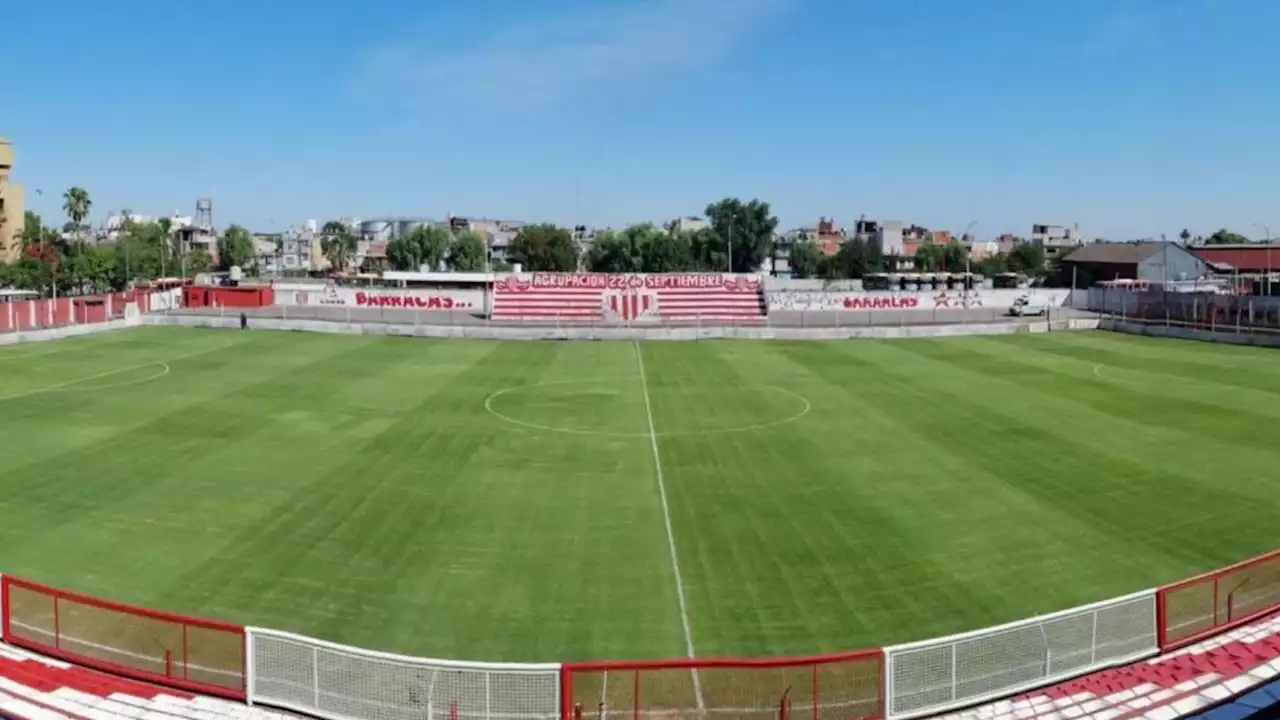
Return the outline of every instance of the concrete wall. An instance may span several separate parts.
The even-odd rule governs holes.
[[[1112,317],[1105,317],[1098,321],[1098,328],[1131,334],[1147,336],[1264,347],[1280,348],[1280,332],[1238,332],[1234,330],[1216,331],[1185,325],[1169,325],[1153,322],[1144,323],[1120,320]]]
[[[118,330],[145,324],[145,316],[137,316],[119,320],[114,320],[101,323],[78,325],[42,330],[37,330],[6,333],[0,333],[0,347],[32,342],[38,342],[90,335],[110,331]]]
[[[1012,289],[964,291],[880,292],[847,292],[827,290],[808,291],[791,289],[766,291],[769,311],[832,311],[837,310],[862,312],[873,311],[912,310],[932,311],[936,309],[977,308],[1001,310],[1006,309],[1021,295],[1032,295],[1048,298],[1052,307],[1067,306],[1072,299],[1074,290],[1064,289]]]
[[[384,323],[350,323],[316,320],[293,320],[257,318],[251,321],[251,329],[300,331],[347,334],[514,340],[684,340],[711,339],[801,339],[824,340],[861,338],[873,339],[1047,332],[1051,330],[1093,329],[1097,327],[1097,319],[1076,318],[1049,323],[1043,322],[913,326],[876,326],[804,328],[752,327],[665,328],[569,328],[468,325],[411,325]],[[235,329],[239,327],[238,317],[194,315],[150,315],[142,317],[142,324]]]

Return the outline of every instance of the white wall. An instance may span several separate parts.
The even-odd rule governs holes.
[[[1008,308],[1019,296],[1026,295],[1047,297],[1052,307],[1066,306],[1073,295],[1070,289],[1002,289],[1000,290],[909,292],[851,292],[833,291],[769,290],[766,294],[770,311],[852,311],[863,312],[879,310],[894,311],[910,310],[969,309],[999,310]]]
[[[379,288],[319,287],[311,284],[304,289],[290,289],[278,285],[275,289],[275,305],[325,306],[387,308],[446,311],[450,310],[487,312],[487,294],[484,290],[424,289],[403,290]]]

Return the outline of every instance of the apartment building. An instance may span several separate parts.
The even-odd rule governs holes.
[[[1030,238],[1031,242],[1040,244],[1044,248],[1047,261],[1053,259],[1091,242],[1082,235],[1076,225],[1070,228],[1061,225],[1045,224],[1033,224]]]
[[[17,258],[21,244],[20,238],[24,220],[24,197],[22,187],[10,181],[14,159],[13,144],[0,137],[0,262],[11,262]]]

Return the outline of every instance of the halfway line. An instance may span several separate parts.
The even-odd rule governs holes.
[[[682,575],[679,567],[675,540],[665,487],[664,474],[658,444],[643,358],[638,342],[633,341],[642,388],[648,426],[648,432],[655,468],[671,563],[675,579],[679,608],[685,638],[687,654],[691,659],[696,657],[693,642]],[[692,671],[693,684],[699,712],[706,711],[697,670],[695,667]]]

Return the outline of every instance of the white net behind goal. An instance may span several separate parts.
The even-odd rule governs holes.
[[[1158,649],[1154,590],[1074,609],[961,635],[886,648],[887,714],[891,719],[931,714],[1004,696],[1098,669],[1154,654]]]
[[[335,720],[551,720],[559,718],[560,680],[559,664],[474,663],[416,658],[369,651],[275,631],[247,627],[251,656],[249,683],[249,702],[273,705]]]

